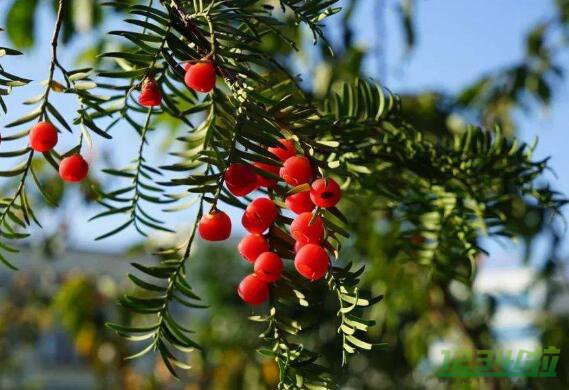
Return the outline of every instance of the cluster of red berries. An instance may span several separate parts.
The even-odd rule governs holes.
[[[256,168],[279,176],[288,184],[295,187],[305,184],[310,184],[310,190],[296,193],[286,197],[285,202],[287,208],[297,215],[290,225],[290,234],[296,240],[294,265],[299,274],[312,281],[318,280],[324,277],[328,271],[330,264],[328,253],[324,248],[325,228],[323,220],[318,213],[312,213],[316,207],[320,209],[334,207],[341,198],[341,188],[332,178],[321,178],[314,180],[314,170],[310,161],[307,157],[297,154],[294,141],[289,139],[280,139],[281,146],[267,149],[281,161],[282,166],[260,163],[255,163]],[[242,218],[242,224],[250,234],[243,238],[237,248],[242,257],[254,265],[254,273],[243,279],[238,288],[238,293],[243,300],[254,305],[263,303],[269,297],[269,284],[279,280],[283,271],[283,263],[278,254],[271,252],[269,243],[263,233],[273,225],[279,213],[277,205],[269,198],[261,197],[254,200],[246,209]],[[235,196],[246,196],[260,187],[272,188],[276,186],[276,181],[255,173],[252,168],[244,164],[234,163],[229,166],[224,175],[224,179],[228,190]],[[221,241],[227,239],[231,232],[231,220],[225,213],[216,209],[201,219],[198,227],[200,235],[203,239],[211,241]]]
[[[185,74],[184,81],[187,87],[196,91],[204,93],[208,93],[215,87],[216,79],[216,70],[214,65],[209,61],[204,60],[193,64],[187,63],[183,66],[186,73]],[[138,101],[140,105],[147,107],[159,106],[163,98],[158,85],[153,76],[149,76],[142,82],[141,89]]]
[[[58,132],[54,125],[45,121],[43,121],[36,124],[29,132],[29,146],[35,151],[44,153],[48,152],[54,148],[58,141]],[[59,170],[60,177],[67,182],[80,182],[87,176],[89,168],[88,164],[80,154],[74,154],[64,158],[60,161]]]

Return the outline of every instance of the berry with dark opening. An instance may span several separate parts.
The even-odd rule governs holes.
[[[292,236],[295,240],[305,244],[310,243],[319,244],[323,240],[325,231],[323,222],[321,216],[313,216],[313,214],[309,212],[305,212],[298,215],[293,221],[290,226],[290,231]]]
[[[238,163],[234,163],[229,166],[224,175],[224,181],[229,191],[236,196],[246,196],[257,188],[257,176],[251,168],[243,164]]]
[[[268,283],[264,281],[255,274],[251,274],[244,278],[239,285],[238,290],[238,294],[243,300],[249,304],[254,305],[258,305],[264,302],[268,299],[269,295],[269,288]]]
[[[334,179],[330,178],[322,178],[316,180],[312,183],[310,193],[310,197],[312,201],[316,206],[324,208],[329,208],[333,207],[338,203],[342,196],[342,192],[339,185]]]
[[[138,101],[141,106],[148,107],[159,106],[162,100],[162,96],[158,85],[153,77],[149,77],[144,80],[142,85],[141,90]]]
[[[41,152],[47,152],[51,150],[57,144],[58,140],[58,136],[57,129],[52,124],[48,122],[43,121],[36,124],[30,131],[29,136],[29,140],[30,146],[34,151]]]
[[[271,283],[275,282],[280,279],[283,271],[283,263],[280,257],[276,253],[267,251],[263,253],[259,256],[255,262],[254,271],[257,276],[261,279],[266,282]]]
[[[276,218],[278,213],[277,207],[271,199],[267,198],[257,198],[248,206],[242,218],[242,225],[251,233],[255,233],[259,234],[263,232],[272,225]]]
[[[272,153],[276,156],[283,162],[289,158],[296,155],[296,151],[294,141],[290,139],[278,139],[282,146],[272,147],[268,147],[268,151]]]
[[[185,76],[184,81],[187,87],[199,92],[206,93],[210,92],[215,87],[216,79],[216,73],[215,66],[210,62],[199,62],[189,66],[188,65]]]
[[[224,211],[214,210],[202,217],[198,225],[198,232],[203,239],[209,241],[222,241],[230,237],[232,224],[230,218]]]
[[[251,234],[246,236],[242,239],[238,245],[238,250],[241,256],[248,261],[252,263],[256,261],[260,254],[269,251],[270,247],[267,241],[262,235],[258,234]]]
[[[300,214],[306,212],[311,212],[315,207],[314,203],[312,202],[310,192],[306,191],[305,192],[301,192],[287,196],[285,201],[286,207],[295,213]]]
[[[325,249],[318,245],[314,244],[306,244],[298,251],[295,257],[294,264],[297,271],[304,277],[312,281],[318,280],[324,277],[330,267],[328,255]]]
[[[297,186],[303,184],[309,183],[312,179],[313,175],[313,171],[312,166],[310,162],[307,157],[301,156],[294,156],[287,159],[284,163],[279,172],[282,179],[289,184],[293,186]]]
[[[74,154],[70,156],[65,158],[60,162],[59,169],[59,173],[61,178],[65,181],[74,183],[82,181],[88,174],[89,166],[88,164],[80,154]]]
[[[270,164],[259,162],[255,162],[254,166],[264,171],[272,174],[279,177],[279,166],[277,166]],[[276,186],[277,182],[275,179],[271,179],[261,175],[257,173],[257,185],[260,187],[272,188]]]

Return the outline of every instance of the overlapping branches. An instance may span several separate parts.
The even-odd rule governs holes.
[[[28,198],[26,190],[26,182],[28,175],[32,176],[39,189],[43,193],[32,167],[34,152],[30,147],[26,147],[8,152],[4,152],[2,157],[19,157],[24,160],[10,170],[4,170],[0,172],[0,177],[13,177],[17,178],[16,188],[11,196],[2,198],[0,202],[0,261],[12,269],[18,269],[8,261],[2,252],[15,253],[19,250],[13,244],[8,244],[5,240],[19,240],[27,238],[29,234],[24,230],[29,227],[32,221],[41,226],[34,213]],[[47,118],[49,114],[54,112],[49,102],[49,97],[56,67],[58,63],[57,56],[57,43],[62,24],[63,2],[60,3],[52,40],[52,55],[45,92],[33,102],[38,103],[38,107],[23,117],[10,123],[6,127],[14,127],[31,122],[35,119],[43,120]],[[15,141],[25,137],[30,130],[27,130],[4,138],[3,142]],[[23,228],[24,232],[18,231]]]
[[[103,96],[94,95],[89,91],[97,86],[90,80],[90,69],[81,69],[69,71],[62,66],[58,58],[58,46],[62,27],[65,1],[60,1],[56,17],[55,25],[51,42],[52,53],[47,78],[43,83],[45,87],[43,93],[24,102],[25,105],[35,105],[35,109],[6,125],[5,128],[15,128],[25,126],[24,130],[3,137],[3,143],[21,143],[29,135],[31,123],[45,121],[57,124],[69,132],[73,132],[72,126],[50,101],[51,93],[62,93],[75,95],[79,103],[78,116],[72,123],[80,125],[81,133],[77,146],[61,155],[54,150],[43,153],[45,159],[57,172],[59,160],[80,150],[84,139],[91,139],[89,132],[91,131],[105,138],[110,138],[105,132],[97,127],[92,120],[85,115],[85,107],[97,107],[100,102],[105,100]],[[43,188],[33,163],[36,155],[27,143],[12,150],[1,152],[0,157],[7,158],[19,158],[20,162],[10,169],[0,171],[0,177],[7,177],[12,179],[14,190],[12,194],[0,200],[0,260],[11,268],[16,268],[6,258],[2,252],[14,253],[18,251],[17,246],[5,242],[25,239],[30,235],[26,231],[33,222],[41,227],[30,202],[27,189],[29,178],[33,179],[37,189],[47,203],[55,206],[54,202]],[[27,82],[26,80],[11,76],[12,81]],[[63,78],[62,82],[57,81],[58,72]]]
[[[106,138],[118,123],[128,123],[138,134],[138,147],[131,166],[103,171],[126,184],[101,191],[99,201],[104,210],[94,218],[123,215],[127,220],[98,238],[106,238],[132,226],[143,235],[155,230],[170,230],[156,214],[157,208],[166,207],[165,212],[181,212],[196,202],[199,206],[190,234],[179,244],[157,251],[158,265],[132,264],[138,272],[128,275],[137,290],[121,299],[122,304],[144,317],[131,325],[108,325],[126,338],[145,344],[132,358],[157,350],[174,376],[178,375],[177,368],[188,368],[183,355],[199,347],[185,323],[175,313],[175,307],[204,308],[188,281],[186,271],[199,219],[204,213],[230,205],[245,209],[249,198],[237,198],[224,187],[224,172],[231,163],[243,164],[269,179],[281,179],[254,166],[258,162],[279,167],[280,163],[266,148],[279,146],[279,138],[293,138],[299,152],[309,158],[321,177],[336,176],[347,193],[372,193],[386,200],[387,207],[408,224],[403,239],[417,238],[408,248],[419,249],[419,262],[434,265],[434,269],[450,276],[468,278],[478,252],[477,239],[482,234],[513,234],[508,223],[510,205],[518,199],[530,199],[541,208],[556,211],[564,201],[547,188],[536,188],[535,181],[546,167],[546,161],[533,162],[528,146],[476,129],[437,140],[424,138],[422,132],[406,124],[400,116],[398,98],[382,87],[361,81],[348,85],[324,102],[310,102],[291,76],[262,49],[262,38],[270,35],[294,47],[276,10],[260,1],[194,1],[162,0],[159,4],[125,6],[122,2],[106,4],[127,10],[125,24],[133,29],[110,32],[124,45],[118,50],[101,55],[108,60],[94,79],[89,70],[66,72],[58,63],[56,54],[59,17],[54,38],[54,53],[46,91],[37,101],[39,108],[12,124],[17,126],[50,115],[66,129],[72,130],[48,101],[49,90],[74,93],[81,105],[74,123],[82,126],[79,149],[91,131]],[[271,303],[267,313],[251,318],[268,326],[262,336],[268,347],[259,352],[274,359],[280,369],[280,388],[334,388],[333,376],[318,363],[318,354],[305,348],[301,333],[311,325],[309,313],[319,309],[328,296],[337,302],[338,329],[342,342],[343,364],[354,353],[374,347],[364,335],[373,324],[362,311],[381,300],[357,288],[363,269],[339,264],[339,253],[347,236],[346,218],[338,208],[315,210],[326,226],[325,248],[336,257],[325,282],[308,283],[289,271],[271,289]],[[311,29],[315,38],[323,36],[321,21],[336,12],[335,1],[315,0],[311,1],[280,1],[282,8]],[[146,158],[150,132],[166,120],[184,129],[177,137],[177,150],[170,153],[174,161],[158,168]],[[203,97],[183,86],[184,63],[211,62],[224,82]],[[13,199],[3,202],[4,217],[23,227],[32,215],[23,188],[33,154],[27,147],[19,154],[30,156],[25,164],[9,172],[24,178]],[[271,248],[283,259],[293,259],[293,240],[288,233],[291,218],[280,214],[267,235]],[[156,79],[163,97],[161,107],[142,108],[135,99],[136,90],[148,76]],[[280,181],[274,189],[262,190],[278,204],[282,204],[286,196],[307,188],[289,188]],[[5,223],[2,236],[22,234]],[[54,69],[61,69],[65,85],[55,82]],[[58,154],[45,154],[48,160],[57,167]],[[110,97],[97,96],[89,90],[104,91]]]

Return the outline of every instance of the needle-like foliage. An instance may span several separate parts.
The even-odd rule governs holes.
[[[145,4],[105,3],[126,13],[122,28],[109,33],[117,40],[114,51],[102,53],[102,69],[67,71],[56,60],[60,18],[55,26],[53,59],[44,94],[29,102],[37,106],[28,114],[12,122],[8,127],[27,127],[34,120],[52,120],[71,132],[79,125],[79,145],[63,155],[82,150],[83,139],[92,144],[91,133],[109,140],[120,125],[134,129],[132,140],[138,146],[130,166],[102,170],[112,179],[112,188],[101,188],[98,201],[102,208],[93,220],[119,216],[124,219],[97,238],[102,240],[132,227],[144,236],[153,231],[172,231],[156,213],[157,206],[168,213],[181,213],[194,204],[199,208],[190,233],[180,244],[157,250],[158,265],[134,263],[135,272],[128,275],[137,290],[124,296],[120,303],[147,319],[141,324],[109,324],[118,334],[143,345],[131,358],[157,350],[174,377],[188,366],[184,354],[200,348],[195,335],[173,308],[206,309],[187,279],[198,220],[206,213],[229,205],[244,209],[250,199],[236,197],[224,187],[224,172],[231,163],[242,163],[267,178],[280,179],[253,166],[257,162],[277,166],[281,164],[267,148],[279,145],[279,137],[293,138],[321,175],[338,177],[347,198],[373,193],[405,226],[401,239],[409,241],[409,253],[400,255],[407,261],[418,261],[440,276],[469,280],[479,252],[478,238],[484,235],[515,235],[509,223],[511,205],[520,200],[556,212],[563,202],[556,193],[534,184],[547,167],[547,161],[533,161],[531,148],[500,133],[472,127],[461,134],[444,134],[436,139],[407,124],[401,114],[399,98],[383,87],[362,79],[346,84],[325,101],[314,101],[305,95],[297,80],[280,62],[263,49],[262,41],[268,36],[296,49],[294,38],[287,36],[286,21],[288,17],[310,29],[316,41],[324,41],[323,20],[339,11],[334,0],[264,2],[252,0],[201,1],[163,0]],[[360,259],[346,259],[342,266],[342,244],[350,237],[345,225],[349,217],[336,208],[316,210],[326,223],[326,247],[334,256],[333,265],[325,280],[310,284],[289,270],[272,288],[268,311],[251,319],[265,324],[261,354],[275,359],[280,371],[280,389],[335,388],[334,375],[319,362],[318,352],[309,350],[303,336],[312,316],[328,297],[337,304],[337,329],[343,348],[337,352],[345,365],[352,354],[379,346],[366,342],[366,333],[374,323],[364,311],[381,300],[357,287],[364,268],[351,265]],[[25,190],[30,177],[39,185],[31,163],[35,154],[28,148],[1,153],[0,157],[24,160],[1,174],[15,179],[15,192],[0,202],[0,250],[6,253],[17,249],[6,241],[27,238],[26,229],[35,218]],[[221,80],[210,94],[200,96],[184,87],[184,64],[211,60]],[[181,129],[167,163],[153,164],[148,156],[151,134],[167,121]],[[272,248],[284,259],[293,259],[293,241],[288,232],[291,219],[281,214],[267,235]],[[159,107],[143,108],[135,98],[142,82],[152,76],[160,87],[163,100]],[[74,94],[78,103],[77,115],[70,124],[49,101],[50,92]],[[306,187],[288,188],[281,182],[266,194],[281,205],[285,197]],[[61,156],[52,151],[44,156],[56,169]],[[27,81],[7,74],[0,67],[0,76],[22,83]],[[15,140],[27,136],[26,129],[4,140]],[[55,81],[55,70],[59,70],[64,81]],[[362,205],[373,211],[376,204]],[[12,266],[1,253],[1,261]]]

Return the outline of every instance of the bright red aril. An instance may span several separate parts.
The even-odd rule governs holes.
[[[238,245],[238,250],[241,256],[249,262],[254,263],[257,259],[260,254],[269,251],[270,247],[267,241],[262,235],[258,234],[251,234],[246,236],[242,239]]]
[[[223,241],[230,237],[232,225],[230,218],[225,212],[218,210],[214,210],[202,217],[198,225],[198,232],[203,239],[209,241]]]
[[[313,175],[313,171],[312,166],[310,162],[307,157],[301,156],[294,156],[287,159],[284,163],[279,172],[282,179],[289,184],[293,186],[297,186],[308,183],[312,180]]]
[[[142,85],[141,90],[138,101],[140,105],[147,107],[159,106],[162,100],[162,96],[158,85],[153,77],[149,77],[144,80]]]
[[[304,277],[312,281],[318,280],[324,277],[328,270],[330,265],[329,262],[329,257],[325,249],[318,245],[314,244],[305,244],[296,254],[294,262],[296,270]]]
[[[309,212],[305,212],[298,215],[293,221],[290,226],[290,230],[292,237],[296,240],[305,244],[310,243],[319,244],[323,240],[325,231],[323,222],[321,216],[315,216]]]
[[[294,141],[290,139],[286,139],[278,139],[282,146],[272,147],[268,147],[268,151],[272,153],[276,156],[283,162],[289,158],[296,155],[296,151]]]
[[[255,233],[259,234],[263,232],[272,225],[276,218],[278,213],[277,207],[271,199],[267,198],[257,198],[248,206],[242,218],[243,226],[251,233]]]
[[[199,62],[187,67],[184,81],[187,87],[202,93],[208,93],[215,87],[216,79],[216,73],[215,66],[210,62]]]
[[[280,167],[275,165],[259,162],[257,162],[253,165],[259,169],[272,174],[279,177],[279,171]],[[273,179],[267,178],[257,173],[257,185],[260,187],[272,188],[276,186],[277,181]]]
[[[254,270],[256,275],[261,279],[266,282],[271,283],[275,282],[280,279],[283,271],[283,264],[282,260],[276,253],[272,252],[264,252],[259,256],[255,262]]]
[[[34,151],[41,152],[47,152],[51,150],[57,144],[58,140],[58,133],[56,128],[49,122],[44,121],[38,123],[30,130],[29,137],[29,142],[30,146]]]
[[[325,208],[329,208],[333,207],[338,203],[341,198],[342,194],[340,187],[336,181],[331,178],[322,178],[314,181],[311,186],[310,194],[310,198],[315,205],[319,207]]]
[[[237,196],[246,196],[257,188],[257,176],[251,168],[243,164],[238,163],[234,163],[229,166],[224,175],[225,184],[231,193]]]
[[[315,206],[311,199],[310,192],[306,191],[305,192],[301,192],[287,196],[285,201],[286,207],[295,213],[300,214],[306,212],[310,212],[314,210]]]
[[[258,305],[264,302],[268,299],[269,295],[269,287],[268,283],[264,281],[255,274],[251,274],[244,278],[239,285],[238,289],[238,293],[241,298],[246,302],[252,305]]]
[[[88,174],[89,166],[88,164],[80,154],[74,154],[70,156],[65,158],[60,162],[59,169],[59,173],[61,178],[65,181],[74,183],[82,181]]]

